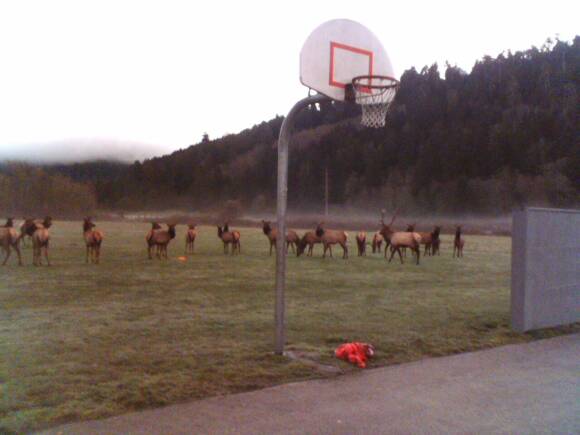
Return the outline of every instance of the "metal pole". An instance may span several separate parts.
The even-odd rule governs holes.
[[[325,169],[325,219],[329,218],[328,217],[328,212],[329,192],[329,188],[328,169],[328,163]]]
[[[287,195],[288,151],[291,136],[294,126],[296,114],[301,110],[309,105],[321,102],[329,99],[326,96],[318,94],[303,99],[296,103],[284,120],[280,132],[278,142],[278,174],[277,197],[277,224],[278,234],[276,248],[276,286],[275,319],[276,328],[275,339],[275,353],[279,355],[283,355],[285,340],[285,322],[284,318],[285,306],[284,298],[286,269],[286,221]]]

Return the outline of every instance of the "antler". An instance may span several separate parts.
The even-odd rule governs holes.
[[[386,212],[386,210],[385,209],[381,209],[381,218],[380,222],[383,226],[384,224],[384,219]]]
[[[394,222],[399,212],[400,208],[398,207],[395,212],[390,223],[389,224],[390,227]]]

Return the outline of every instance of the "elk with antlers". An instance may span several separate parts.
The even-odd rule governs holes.
[[[4,226],[0,228],[0,246],[5,252],[5,257],[2,265],[6,265],[7,262],[11,254],[11,247],[17,252],[19,266],[22,266],[21,254],[19,244],[20,237],[16,229],[14,229],[13,218],[8,218]]]
[[[366,239],[367,233],[363,231],[361,231],[356,235],[356,239],[358,251],[358,256],[366,256]]]
[[[49,241],[50,241],[49,229],[52,224],[52,218],[48,216],[40,224],[31,219],[27,219],[22,229],[21,237],[25,234],[31,236],[33,248],[33,264],[36,266],[42,265],[41,255],[44,250],[44,255],[48,265],[50,266],[50,262],[48,254]]]
[[[217,235],[222,241],[224,245],[224,254],[228,254],[228,245],[232,244],[231,253],[233,255],[237,252],[238,254],[241,253],[241,246],[240,241],[241,235],[239,231],[234,230],[230,231],[228,223],[226,222],[223,227],[217,226]]]
[[[196,225],[194,224],[188,224],[188,229],[186,233],[185,240],[185,252],[186,254],[195,252],[194,251],[194,243],[197,236],[197,232]]]
[[[89,257],[92,263],[99,264],[100,258],[100,250],[101,246],[104,236],[102,232],[98,230],[94,229],[96,225],[92,221],[90,217],[85,217],[83,225],[83,235],[86,247],[86,263],[89,263]]]
[[[413,232],[396,232],[391,229],[391,225],[393,224],[398,213],[398,209],[393,216],[392,220],[388,225],[384,223],[384,211],[382,211],[381,225],[382,227],[380,232],[388,243],[385,247],[385,259],[387,254],[387,247],[391,245],[391,255],[388,262],[390,263],[395,253],[398,252],[402,264],[403,262],[403,257],[401,252],[401,248],[406,247],[410,248],[416,255],[416,264],[419,264],[420,253],[419,246],[421,239],[420,234]]]
[[[458,257],[463,257],[463,249],[465,244],[465,240],[461,237],[461,233],[462,227],[458,225],[456,225],[455,237],[454,238],[454,243],[453,258]]]
[[[263,231],[270,243],[270,255],[272,255],[272,249],[276,246],[277,236],[277,229],[271,227],[271,222],[262,220]],[[295,246],[298,246],[299,238],[297,234],[294,230],[288,230],[286,234],[286,251],[290,248],[292,249],[292,252],[295,252]]]

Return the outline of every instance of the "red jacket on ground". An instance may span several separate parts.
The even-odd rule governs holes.
[[[361,368],[365,368],[367,359],[374,355],[374,349],[372,345],[366,343],[355,342],[351,343],[347,343],[340,346],[335,350],[335,354],[338,358],[351,362],[349,363],[357,364]]]

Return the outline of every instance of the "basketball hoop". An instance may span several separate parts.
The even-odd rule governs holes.
[[[364,126],[376,128],[384,127],[386,122],[386,116],[390,106],[395,97],[400,82],[392,77],[376,75],[365,75],[363,76],[358,76],[352,79],[352,95],[354,102],[362,106],[362,117],[361,122]]]

